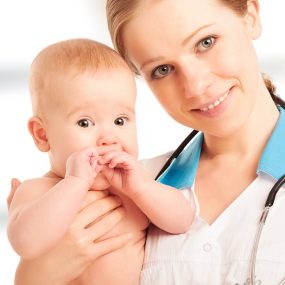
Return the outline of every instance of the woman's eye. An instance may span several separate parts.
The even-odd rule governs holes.
[[[169,74],[173,69],[174,68],[170,65],[168,65],[164,64],[166,65],[161,65],[157,67],[152,71],[151,76],[153,79],[157,79],[162,78]]]
[[[127,120],[128,119],[124,117],[120,117],[116,119],[115,118],[114,124],[120,126],[126,125],[125,124]]]
[[[212,47],[215,42],[215,37],[211,36],[212,37],[208,37],[199,42],[197,48],[200,52],[202,52]]]
[[[77,124],[79,126],[83,128],[87,128],[94,125],[95,124],[91,121],[87,119],[82,119],[78,121]]]

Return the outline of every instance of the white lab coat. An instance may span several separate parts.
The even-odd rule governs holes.
[[[250,269],[250,261],[255,237],[260,217],[269,192],[272,187],[281,174],[285,174],[285,113],[282,109],[280,118],[269,142],[262,156],[257,172],[258,176],[210,226],[199,215],[199,205],[195,195],[194,179],[191,185],[181,189],[195,208],[196,215],[193,224],[187,233],[178,235],[167,234],[154,226],[150,227],[147,238],[144,263],[142,271],[140,285],[244,285],[249,284]],[[284,185],[279,191],[276,197],[275,202],[269,214],[260,239],[255,269],[256,275],[255,284],[262,285],[277,285],[285,276],[285,190]],[[154,173],[158,171],[169,155],[168,154],[145,161],[145,166]],[[186,171],[195,173],[196,169],[186,166]],[[199,142],[193,143],[199,148]],[[196,165],[190,161],[188,164]],[[176,168],[175,163],[171,168]],[[195,151],[195,146],[191,151]]]

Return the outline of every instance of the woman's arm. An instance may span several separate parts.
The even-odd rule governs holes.
[[[67,285],[82,274],[82,273],[94,260],[127,244],[130,238],[129,234],[119,236],[99,241],[101,237],[111,230],[124,216],[123,208],[116,206],[118,205],[115,197],[109,196],[102,191],[90,191],[87,195],[83,208],[76,217],[63,241],[49,252],[33,260],[21,260],[17,269],[15,279],[15,285]]]

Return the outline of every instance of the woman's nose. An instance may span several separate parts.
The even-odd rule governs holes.
[[[211,72],[210,67],[205,64],[202,62],[193,62],[186,64],[181,68],[180,73],[180,83],[183,89],[183,93],[186,99],[187,98],[196,97],[201,96],[207,93],[207,91],[213,83],[214,81],[214,76]]]

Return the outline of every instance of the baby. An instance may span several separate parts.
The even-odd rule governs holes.
[[[76,215],[80,211],[84,199],[88,191],[108,191],[110,195],[119,195],[127,216],[107,236],[113,236],[125,233],[133,233],[129,245],[97,259],[79,278],[73,281],[71,285],[80,284],[112,284],[133,285],[138,284],[144,253],[145,231],[150,222],[170,233],[177,234],[186,232],[192,223],[193,213],[188,200],[176,189],[160,184],[147,174],[137,160],[138,154],[135,114],[136,89],[134,76],[124,61],[115,51],[103,44],[87,39],[73,39],[50,45],[39,53],[32,64],[30,74],[30,87],[33,115],[28,122],[28,128],[39,151],[48,152],[50,161],[50,171],[39,178],[24,181],[16,192],[9,210],[8,237],[15,251],[24,259],[32,259],[49,251],[63,239]]]

